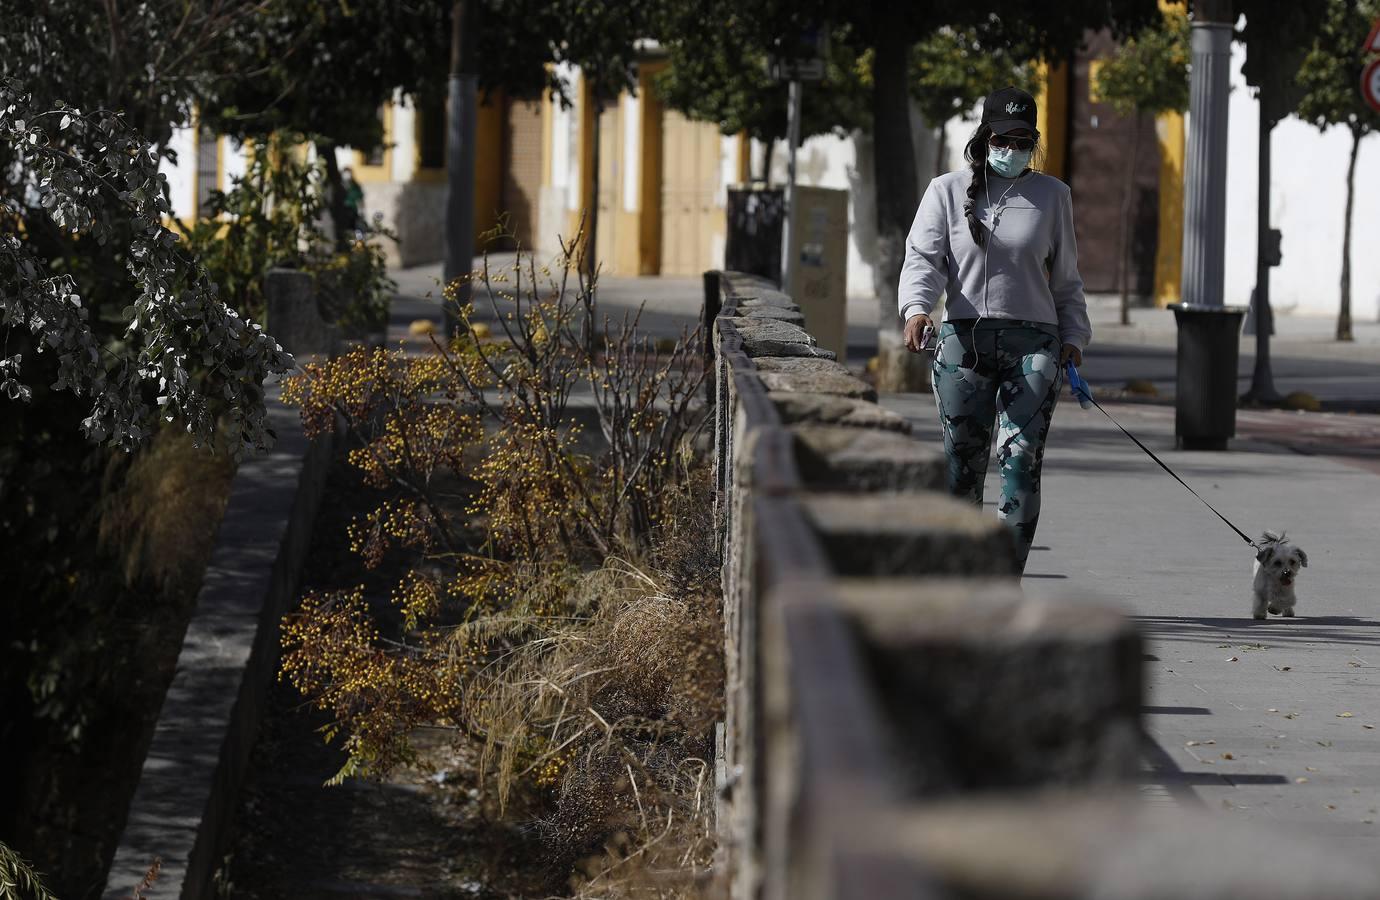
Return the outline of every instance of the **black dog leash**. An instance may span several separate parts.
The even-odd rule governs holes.
[[[1260,546],[1200,495],[1144,444],[1118,422],[1093,398],[1091,390],[1079,374],[1075,365],[1070,359],[1066,365],[1071,389],[1082,406],[1093,405],[1100,411],[1124,434],[1149,456],[1154,461],[1192,494],[1256,551],[1260,551]]]

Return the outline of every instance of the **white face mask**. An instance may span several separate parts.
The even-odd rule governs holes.
[[[1013,178],[1021,174],[1029,165],[1033,151],[1021,151],[1010,148],[998,148],[988,146],[987,163],[999,177]]]

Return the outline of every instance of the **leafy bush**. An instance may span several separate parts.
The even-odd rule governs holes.
[[[228,302],[243,314],[263,319],[265,309],[264,274],[273,266],[299,269],[314,274],[324,316],[340,325],[349,337],[363,337],[385,328],[389,300],[396,286],[387,275],[382,241],[394,236],[380,225],[371,226],[339,252],[322,226],[328,188],[324,162],[307,162],[302,136],[283,133],[250,144],[245,174],[235,177],[230,191],[212,191],[199,221],[184,227],[190,243]]]

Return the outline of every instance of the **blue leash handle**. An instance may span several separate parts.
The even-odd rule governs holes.
[[[1082,379],[1074,363],[1071,359],[1066,362],[1066,372],[1071,390],[1083,409],[1089,409],[1093,404],[1092,388]]]

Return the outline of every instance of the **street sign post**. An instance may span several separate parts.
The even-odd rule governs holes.
[[[1361,83],[1362,94],[1368,105],[1378,113],[1380,113],[1380,57],[1368,63],[1362,72]]]
[[[793,280],[796,267],[789,251],[796,239],[797,224],[795,193],[797,146],[800,140],[803,82],[824,80],[825,72],[824,61],[828,54],[828,29],[824,27],[813,27],[798,30],[778,39],[776,51],[768,60],[769,72],[775,80],[789,82],[787,121],[788,177],[786,189],[786,212],[781,279],[782,286],[788,290]]]

